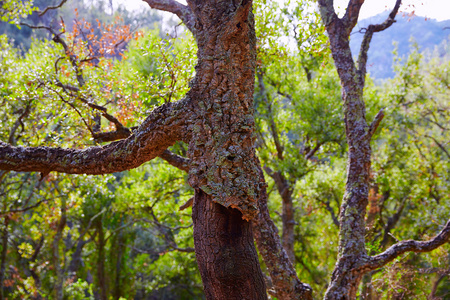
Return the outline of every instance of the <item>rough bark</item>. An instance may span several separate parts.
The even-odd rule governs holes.
[[[191,161],[189,176],[189,183],[192,187],[201,189],[212,197],[213,201],[240,210],[247,221],[251,219],[258,213],[257,203],[260,187],[254,180],[258,174],[255,162],[253,100],[255,57],[255,37],[253,16],[251,12],[251,2],[235,3],[231,1],[190,1],[189,5],[198,18],[197,25],[198,64],[196,68],[197,75],[191,83],[191,89],[188,94],[190,98],[195,99],[195,116],[187,127],[192,136],[189,142],[188,156]]]
[[[198,189],[196,193],[193,207],[194,235],[196,257],[201,275],[204,283],[204,291],[207,299],[232,299],[247,300],[267,299],[264,278],[260,269],[259,264],[253,242],[251,223],[242,219],[242,215],[237,209],[227,208],[212,201],[211,197]]]
[[[295,269],[280,241],[277,228],[270,217],[267,205],[267,197],[262,169],[260,169],[260,175],[259,180],[264,187],[262,190],[259,201],[259,213],[253,221],[255,239],[257,243],[258,249],[263,258],[271,277],[272,283],[275,290],[273,294],[279,299],[287,300],[302,299],[308,300],[312,299],[312,290],[310,286],[301,282],[297,276]]]
[[[385,22],[377,25],[370,25],[367,29],[363,40],[357,65],[353,60],[349,44],[349,36],[358,19],[359,10],[364,0],[350,0],[345,16],[341,19],[335,14],[332,0],[319,0],[320,12],[328,33],[332,55],[341,81],[345,128],[348,146],[347,179],[344,197],[341,208],[340,219],[339,248],[338,260],[333,271],[330,284],[325,295],[325,299],[355,299],[362,276],[368,272],[383,266],[399,255],[408,251],[421,252],[430,251],[448,241],[450,233],[450,221],[436,237],[427,242],[405,241],[394,245],[379,255],[372,257],[368,256],[365,249],[365,216],[368,199],[371,156],[370,140],[384,116],[383,111],[379,112],[371,124],[367,125],[363,92],[366,72],[367,54],[373,33],[385,30],[393,24],[401,2],[397,0],[394,8]]]
[[[103,174],[123,171],[134,168],[157,156],[178,140],[182,139],[183,133],[181,129],[188,114],[189,100],[185,99],[180,101],[161,106],[154,110],[139,127],[134,134],[125,139],[100,147],[90,147],[83,150],[42,147],[13,147],[0,141],[0,170],[12,170],[22,172],[41,172],[45,174],[54,171],[72,174]]]
[[[258,201],[261,197],[265,183],[258,181],[260,166],[255,154],[254,141],[253,92],[256,60],[254,20],[251,11],[251,1],[221,0],[188,0],[187,6],[172,0],[147,0],[150,6],[177,14],[194,34],[198,47],[198,63],[195,77],[190,84],[191,89],[184,100],[159,107],[127,138],[102,147],[93,147],[81,150],[69,149],[55,149],[43,147],[31,148],[14,147],[0,142],[0,169],[20,171],[37,171],[45,174],[52,171],[69,173],[102,174],[121,171],[136,167],[157,156],[164,156],[164,150],[177,141],[183,141],[189,144],[187,166],[175,157],[165,158],[174,165],[178,164],[189,170],[189,184],[194,188],[202,206],[194,206],[194,212],[204,207],[203,213],[194,213],[193,217],[196,228],[195,243],[199,253],[199,262],[207,299],[234,299],[229,295],[236,295],[237,299],[266,299],[265,288],[256,253],[253,247],[250,221],[258,215]],[[265,215],[259,227],[270,226],[261,237],[271,238],[270,246],[264,250],[264,257],[270,259],[271,273],[275,278],[275,286],[281,294],[289,294],[291,299],[299,298],[306,289],[299,281],[293,267],[279,243],[277,233],[265,207]],[[223,265],[216,266],[201,258],[208,258],[209,253],[213,253],[213,257],[220,255]],[[228,245],[238,243],[246,246],[246,252],[235,256],[230,254],[237,252]],[[209,219],[204,216],[217,216],[221,219]],[[231,239],[230,234],[239,236],[237,240]],[[213,285],[211,276],[218,276]],[[281,263],[277,264],[274,258],[281,258]],[[241,285],[234,282],[246,279]],[[245,261],[238,255],[245,255]],[[250,265],[253,272],[247,271]],[[281,291],[284,286],[288,291]]]

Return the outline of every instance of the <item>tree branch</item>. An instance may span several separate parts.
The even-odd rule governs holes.
[[[309,160],[310,159],[314,156],[314,155],[320,148],[324,143],[322,142],[318,142],[315,148],[314,148],[309,152],[305,155],[305,159]]]
[[[358,69],[360,73],[361,78],[364,79],[366,73],[366,69],[368,54],[369,47],[373,34],[373,33],[382,31],[390,27],[395,21],[395,16],[397,15],[399,8],[401,4],[401,0],[396,0],[396,4],[386,20],[381,24],[373,25],[369,25],[365,32],[361,45],[357,65],[358,63]]]
[[[278,131],[276,125],[274,121],[271,102],[270,102],[268,98],[267,93],[261,72],[257,72],[258,82],[261,96],[267,104],[269,123],[271,131],[274,141],[277,152],[277,156],[279,160],[284,160],[283,153],[284,149],[280,142]]]
[[[347,31],[347,35],[350,35],[351,32],[357,23],[361,7],[363,5],[364,1],[365,0],[350,0],[346,9],[346,12],[343,18],[343,22],[345,23]]]
[[[168,150],[166,150],[161,154],[158,156],[163,159],[169,163],[171,165],[177,168],[186,172],[189,172],[189,168],[190,160],[179,155],[175,154]]]
[[[184,138],[186,134],[184,124],[189,114],[186,108],[189,102],[187,98],[177,102],[165,104],[155,109],[130,137],[126,139],[115,142],[102,147],[91,147],[84,149],[69,149],[42,147],[14,147],[0,141],[0,169],[22,172],[31,172],[36,171],[46,174],[52,171],[73,174],[103,174],[124,171],[134,168],[156,157],[175,142]]]
[[[379,125],[384,117],[384,109],[381,109],[377,114],[374,119],[370,125],[369,129],[367,133],[367,138],[370,140],[377,129]]]
[[[40,201],[35,204],[25,208],[12,210],[0,212],[0,217],[1,217],[7,214],[14,213],[25,212],[32,209],[37,207],[41,204],[45,202],[49,201],[49,199],[45,199]]]
[[[333,5],[333,0],[319,0],[318,2],[319,6],[319,10],[323,21],[325,26],[328,27],[334,20],[338,18],[335,12]]]
[[[50,6],[46,7],[44,11],[40,12],[39,11],[39,16],[42,16],[50,10],[57,9],[63,6],[67,1],[68,0],[62,0],[59,5],[54,6]]]
[[[178,16],[192,33],[195,35],[196,30],[195,29],[195,18],[190,8],[174,0],[142,0],[147,3],[151,8],[160,10],[170,12]]]
[[[406,252],[429,252],[450,241],[450,219],[444,227],[440,233],[429,241],[417,241],[413,240],[403,241],[395,244],[382,253],[378,255],[371,257],[365,266],[371,270],[374,270],[382,267],[393,260],[400,255]]]
[[[433,136],[425,135],[425,137],[432,139],[438,146],[447,156],[450,160],[450,154],[441,143],[438,142]]]
[[[181,206],[180,205],[179,211],[181,211],[187,209],[187,208],[192,206],[194,201],[194,197],[191,197],[186,203]]]

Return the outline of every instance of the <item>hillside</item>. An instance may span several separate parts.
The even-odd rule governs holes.
[[[379,79],[389,78],[394,75],[392,68],[394,43],[397,43],[399,57],[407,55],[410,50],[411,42],[415,40],[421,50],[432,49],[443,42],[450,34],[450,30],[445,30],[442,28],[450,26],[450,20],[443,21],[439,22],[435,20],[425,19],[424,17],[416,16],[412,18],[405,16],[397,16],[397,22],[383,32],[375,33],[370,46],[369,53],[369,65],[368,70],[372,77]],[[355,28],[354,32],[351,36],[351,43],[352,53],[356,56],[359,50],[363,35],[359,30],[366,27],[371,24],[376,24],[381,23],[388,17],[388,12],[383,13],[360,21]]]

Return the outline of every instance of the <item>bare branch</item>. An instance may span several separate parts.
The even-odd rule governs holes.
[[[181,211],[187,209],[187,208],[192,206],[194,201],[194,197],[191,197],[186,203],[181,206],[180,205],[179,211]]]
[[[58,9],[59,8],[63,6],[67,1],[68,0],[62,0],[59,5],[53,6],[48,6],[44,11],[40,12],[39,11],[39,16],[42,16],[50,10]]]
[[[445,149],[444,145],[443,145],[437,141],[434,137],[427,135],[425,135],[425,137],[432,139],[438,146],[447,156],[450,160],[450,153]]]
[[[192,33],[195,35],[195,18],[190,8],[174,0],[141,0],[149,4],[151,8],[160,10],[170,12],[178,16]]]
[[[60,44],[64,49],[66,55],[69,59],[74,70],[75,71],[77,80],[80,86],[83,86],[85,83],[81,70],[79,68],[77,61],[76,56],[72,54],[66,42],[61,37],[61,35],[65,33],[63,32],[56,32],[53,28],[46,26],[36,26],[21,22],[20,25],[26,26],[33,29],[45,29],[50,32],[53,36],[52,40],[56,43]]]
[[[323,142],[318,142],[315,148],[314,148],[306,154],[305,159],[309,160],[310,159],[314,156],[314,155],[320,148],[323,144]]]
[[[440,299],[442,298],[437,298],[436,295],[437,289],[440,283],[446,276],[450,276],[450,268],[438,275],[432,286],[432,289],[428,299],[435,300]]]
[[[395,244],[382,253],[371,258],[369,260],[365,266],[371,270],[374,270],[382,267],[393,260],[400,255],[406,252],[429,252],[450,241],[450,219],[444,227],[440,233],[429,241],[413,241],[415,240],[402,241]]]
[[[181,156],[175,154],[168,150],[166,150],[161,154],[158,156],[163,159],[169,163],[171,165],[177,168],[186,172],[189,172],[189,166],[190,160]]]
[[[343,22],[345,23],[347,31],[348,36],[357,23],[361,7],[364,3],[364,0],[350,0],[346,9],[346,12],[343,18]]]
[[[20,209],[11,210],[7,211],[0,212],[0,216],[3,216],[10,213],[18,213],[25,212],[32,209],[37,207],[41,204],[46,202],[50,200],[48,199],[44,199],[46,200],[42,200],[31,206]]]
[[[338,18],[335,12],[333,5],[333,0],[320,0],[318,1],[320,13],[325,26],[328,27],[332,22]]]
[[[275,146],[277,151],[277,155],[278,159],[282,160],[284,159],[283,154],[284,149],[280,142],[278,131],[275,123],[274,120],[271,103],[268,98],[267,93],[261,72],[258,72],[257,74],[261,97],[263,98],[265,103],[267,103],[268,115],[271,132],[274,140]]]
[[[22,125],[22,129],[24,127],[23,122],[23,118],[27,117],[30,112],[31,108],[31,102],[29,102],[24,109],[20,110],[21,114],[12,127],[10,131],[9,138],[9,143],[12,145],[16,145],[15,133],[19,127],[20,126]]]
[[[14,147],[0,141],[0,170],[12,170],[22,172],[31,172],[36,171],[45,174],[52,171],[74,174],[103,174],[123,171],[134,168],[156,157],[178,140],[182,140],[185,135],[185,121],[189,114],[187,108],[190,99],[184,99],[177,102],[162,105],[154,110],[134,133],[126,139],[115,142],[102,147],[92,147],[84,149],[69,149],[42,147]]]
[[[401,0],[396,0],[396,4],[386,20],[381,24],[373,25],[369,25],[365,32],[364,37],[362,42],[358,59],[358,70],[363,81],[366,73],[367,58],[369,48],[373,33],[382,31],[390,27],[395,21],[395,16],[397,15],[399,8],[401,4]]]
[[[384,117],[384,109],[381,109],[377,114],[374,119],[372,123],[370,125],[369,129],[367,133],[367,138],[370,140],[377,129],[379,125]]]
[[[181,252],[187,253],[191,253],[195,252],[195,249],[190,247],[182,248],[177,247],[179,246],[170,246],[170,248],[172,248],[174,250]]]

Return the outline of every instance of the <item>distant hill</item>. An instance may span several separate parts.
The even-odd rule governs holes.
[[[368,55],[368,72],[376,79],[392,78],[394,74],[392,69],[394,42],[398,42],[398,55],[401,57],[405,56],[410,52],[411,38],[418,43],[420,50],[431,49],[440,44],[450,36],[450,29],[444,30],[445,27],[450,27],[450,20],[438,22],[438,21],[417,16],[410,18],[399,15],[396,18],[397,22],[385,31],[374,34],[370,47]],[[364,28],[371,24],[375,24],[382,23],[387,17],[389,12],[385,12],[367,19],[362,20],[357,24],[351,37],[350,43],[353,55],[357,56],[363,36],[363,34],[358,32],[361,28]]]

